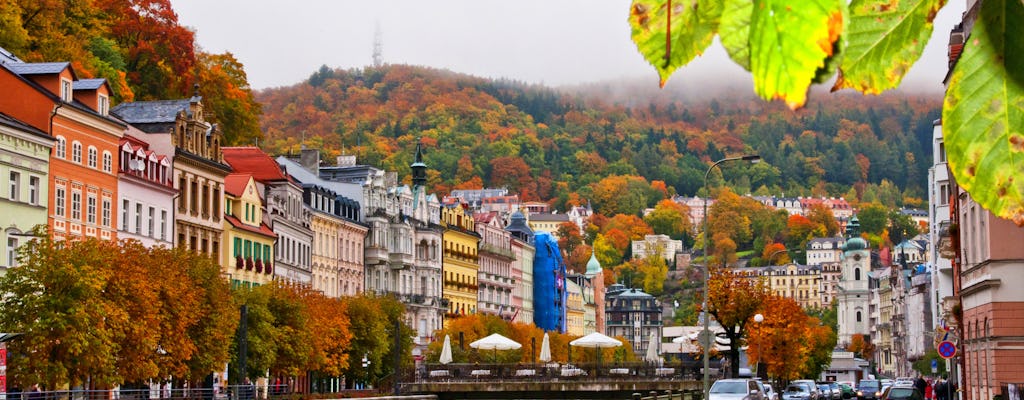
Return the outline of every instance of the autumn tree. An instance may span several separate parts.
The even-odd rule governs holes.
[[[875,345],[870,341],[870,337],[860,333],[851,335],[850,341],[846,346],[846,350],[852,352],[858,357],[868,361],[872,362],[875,350]]]
[[[777,243],[772,243],[766,246],[762,252],[761,258],[766,265],[785,265],[791,261],[786,248],[783,244]]]
[[[763,317],[763,321],[759,323],[750,320],[750,333],[747,342],[751,359],[759,365],[764,364],[769,375],[785,381],[796,379],[817,377],[830,360],[832,351],[836,343],[835,331],[829,326],[821,323],[819,319],[807,315],[795,300],[783,296],[767,295],[759,312]]]
[[[759,280],[743,277],[726,268],[718,268],[712,267],[709,272],[710,278],[707,285],[708,295],[708,307],[707,312],[724,328],[724,335],[730,348],[728,355],[731,368],[731,376],[738,376],[739,362],[739,350],[744,346],[747,333],[748,324],[756,313],[760,310],[768,292],[763,283]]]
[[[822,203],[817,203],[811,205],[805,213],[806,217],[812,222],[818,225],[818,229],[814,233],[819,237],[834,237],[839,231],[839,226],[831,209]]]
[[[255,100],[242,63],[237,60],[232,53],[216,54],[198,52],[195,64],[195,80],[206,109],[213,111],[207,119],[219,124],[226,145],[255,145],[257,140],[263,139],[260,124],[260,117],[262,113],[262,105]]]
[[[642,259],[639,265],[639,270],[643,277],[643,290],[649,294],[657,297],[662,295],[664,291],[664,287],[668,272],[668,267],[660,252],[655,252]]]
[[[196,61],[193,32],[178,23],[178,17],[171,5],[170,0],[114,0],[97,3],[102,7],[103,15],[108,18],[110,37],[122,51],[126,62],[127,80],[134,90],[137,100],[158,100],[178,98],[190,91],[190,85],[193,80],[193,71]]]
[[[688,207],[669,199],[665,199],[658,202],[653,211],[644,216],[643,220],[652,230],[654,234],[662,234],[667,235],[673,239],[680,240],[690,239],[692,242],[692,235],[693,225],[690,219]]]
[[[614,230],[618,230],[626,233],[630,240],[643,240],[645,236],[653,233],[652,229],[648,225],[643,219],[635,215],[618,214],[611,217],[603,227],[604,233]]]
[[[593,205],[596,212],[606,215],[626,214],[631,215],[640,215],[641,211],[647,206],[649,185],[645,179],[639,176],[613,175],[603,179],[591,185],[593,196]]]

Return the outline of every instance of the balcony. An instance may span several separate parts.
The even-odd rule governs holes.
[[[485,252],[497,255],[511,260],[515,259],[514,253],[510,249],[506,249],[498,247],[494,245],[485,243],[480,243],[479,248],[481,252]]]
[[[364,256],[366,265],[372,265],[385,264],[389,262],[389,254],[387,249],[383,247],[373,246],[368,246],[364,248]]]
[[[412,267],[414,264],[414,258],[412,254],[406,253],[394,252],[389,254],[389,263],[392,269],[403,269]]]

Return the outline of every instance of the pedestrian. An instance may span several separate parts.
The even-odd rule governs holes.
[[[241,400],[253,400],[255,393],[255,388],[253,384],[250,379],[251,378],[246,377],[241,388]]]
[[[38,384],[33,384],[30,389],[29,392],[28,396],[28,400],[41,400],[43,399],[43,395],[40,388]]]
[[[925,399],[929,400],[933,400],[934,391],[933,390],[932,383],[928,381],[926,381],[925,390],[923,394]]]
[[[936,382],[934,392],[936,396],[936,400],[948,400],[948,384],[944,378],[939,378]]]
[[[926,392],[926,388],[928,385],[926,381],[919,375],[915,381],[914,386],[922,396],[924,396]]]

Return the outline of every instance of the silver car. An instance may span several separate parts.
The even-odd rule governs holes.
[[[711,387],[709,393],[709,400],[767,400],[762,391],[761,385],[756,381],[752,379],[723,379],[715,382]]]

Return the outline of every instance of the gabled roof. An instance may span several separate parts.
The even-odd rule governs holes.
[[[257,147],[222,147],[222,152],[224,160],[234,171],[251,174],[254,179],[263,183],[276,181],[291,180],[285,173],[282,166],[267,154]]]
[[[276,238],[277,236],[265,223],[261,223],[258,228],[253,226],[248,225],[243,223],[235,217],[230,215],[225,215],[225,218],[233,227],[251,232],[267,236],[272,238]]]
[[[473,214],[474,220],[478,223],[488,224],[497,216],[497,212],[484,212],[478,213]]]
[[[94,78],[90,79],[83,79],[77,80],[73,82],[73,90],[94,90],[99,88],[106,84],[106,79],[102,78]]]
[[[41,63],[11,63],[3,64],[10,70],[20,75],[53,74],[61,73],[64,69],[71,67],[69,62],[43,62]]]
[[[163,100],[120,103],[109,111],[118,116],[126,122],[130,124],[163,123],[174,122],[178,112],[183,111],[190,116],[190,99],[181,99],[177,100]]]
[[[233,173],[225,176],[225,193],[237,197],[241,197],[244,193],[245,190],[252,175],[248,173]]]

